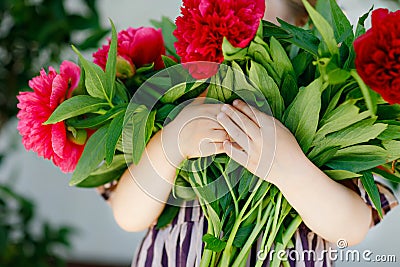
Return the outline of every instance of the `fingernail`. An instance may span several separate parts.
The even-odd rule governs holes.
[[[224,104],[221,108],[221,111],[227,111],[228,109],[228,105]]]
[[[239,104],[239,100],[234,100],[233,102],[233,106],[234,104],[235,106]]]
[[[225,114],[221,112],[221,114],[220,112],[217,116],[218,121],[220,119],[223,119],[225,116]]]

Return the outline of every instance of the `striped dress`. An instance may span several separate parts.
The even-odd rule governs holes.
[[[154,226],[150,228],[136,252],[132,263],[132,267],[194,267],[199,266],[204,245],[202,241],[202,236],[207,232],[207,222],[200,207],[192,204],[181,208],[177,217],[173,220],[171,224],[164,228],[159,230]],[[290,266],[303,267],[326,267],[333,266],[333,262],[329,259],[324,251],[329,251],[329,249],[337,249],[336,244],[332,244],[323,239],[309,229],[305,224],[301,224],[297,230],[294,237],[294,247],[287,251]],[[398,204],[397,200],[389,188],[377,182],[384,214],[388,213],[392,208]],[[355,179],[346,185],[358,193],[365,202],[372,207],[374,224],[378,224],[380,219],[362,185],[360,180]],[[257,259],[260,248],[260,240],[258,240],[257,245],[254,245],[248,258],[246,266],[254,266]],[[263,266],[268,266],[270,255],[267,256]]]

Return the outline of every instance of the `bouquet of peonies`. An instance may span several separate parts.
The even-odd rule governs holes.
[[[81,187],[96,187],[118,179],[130,164],[138,163],[149,139],[176,116],[189,100],[198,96],[207,89],[207,103],[229,103],[238,98],[279,120],[293,133],[306,156],[333,180],[360,179],[376,209],[382,214],[379,193],[372,174],[378,174],[392,182],[400,183],[397,161],[400,157],[400,100],[400,11],[395,12],[379,9],[372,12],[372,28],[366,32],[363,25],[368,14],[361,17],[354,32],[352,26],[334,0],[319,0],[316,10],[303,0],[311,20],[308,29],[300,28],[279,20],[280,26],[261,20],[265,10],[265,0],[205,1],[184,0],[176,25],[164,18],[159,22],[153,21],[158,30],[151,28],[128,29],[117,33],[113,25],[110,42],[94,54],[94,62],[88,61],[74,48],[79,58],[80,66],[68,61],[62,62],[59,72],[50,67],[47,74],[44,70],[28,84],[34,91],[19,94],[19,128],[25,147],[54,162],[63,172],[73,172],[70,184]],[[208,222],[208,232],[203,238],[205,246],[200,266],[244,266],[252,245],[261,237],[261,249],[267,253],[275,245],[275,252],[292,246],[292,237],[301,222],[300,218],[275,186],[260,179],[226,155],[187,160],[178,168],[171,199],[160,218],[157,227],[163,227],[171,221],[179,209],[173,205],[180,200],[198,199]],[[270,266],[279,266],[282,258],[274,257]],[[261,266],[263,262],[259,259],[256,266]]]

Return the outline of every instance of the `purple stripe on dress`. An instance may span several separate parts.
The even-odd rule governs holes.
[[[176,244],[176,252],[175,256],[176,262],[176,267],[181,267],[180,260],[181,249],[180,244],[180,239],[181,237],[179,233],[178,236]]]
[[[204,217],[203,223],[204,221],[203,226],[203,237],[206,233],[207,235],[208,226],[208,222]],[[202,240],[202,253],[204,250],[205,244]]]
[[[323,266],[321,267],[327,267],[327,263],[328,257],[326,256],[324,256],[323,261]],[[328,251],[327,243],[325,242],[323,242],[323,249],[326,251]],[[319,254],[318,257],[320,257]]]
[[[151,230],[149,229],[146,234],[141,243],[138,251],[137,252],[135,266],[137,266],[138,265],[140,256],[142,252],[143,245],[145,241],[148,237],[150,233]]]
[[[382,193],[380,193],[380,199],[382,207],[384,208],[388,206],[390,206],[390,204],[387,198],[386,199],[386,195]]]
[[[165,244],[163,244],[162,261],[161,263],[163,267],[168,267],[168,257],[166,249]]]
[[[368,194],[366,192],[365,195],[366,203],[370,206],[374,206],[371,201]]]
[[[288,256],[288,262],[291,267],[295,267],[296,263],[295,257],[289,255],[293,255],[291,253],[292,250],[293,252],[294,248],[291,249],[290,250],[289,248],[288,253],[289,258]]]
[[[257,257],[257,247],[256,242],[252,247],[250,253],[250,262],[250,266],[254,266],[256,265]]]
[[[311,231],[303,224],[301,224],[299,228],[299,232],[301,243],[302,243],[303,251],[305,250],[310,251],[310,249],[308,245],[308,233]],[[309,257],[304,257],[304,261],[305,267],[314,267],[314,262],[311,261],[307,258]]]
[[[152,267],[153,265],[154,249],[155,241],[158,235],[159,231],[155,227],[151,230],[152,232],[152,239],[151,246],[148,248],[147,253],[146,261],[145,263],[145,267]]]
[[[192,221],[192,217],[193,209],[192,207],[185,207],[185,212],[184,221],[187,222]]]
[[[187,265],[187,261],[186,263],[188,253],[190,252],[190,243],[192,235],[193,226],[193,222],[187,222],[187,231],[182,244],[180,258],[180,262],[182,267],[186,267]]]

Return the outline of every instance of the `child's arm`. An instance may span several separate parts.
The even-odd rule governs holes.
[[[371,208],[353,191],[331,179],[309,161],[302,151],[293,135],[280,122],[240,101],[235,101],[233,106],[224,105],[223,112],[218,115],[218,120],[235,141],[235,144],[229,141],[223,142],[226,153],[253,173],[276,185],[288,201],[301,216],[306,225],[313,231],[328,241],[336,243],[339,239],[345,239],[349,245],[357,244],[363,240],[369,229],[372,221],[371,214]],[[275,149],[274,158],[270,150]]]
[[[222,153],[222,142],[227,139],[227,134],[215,119],[220,110],[222,105],[212,104],[203,104],[198,99],[191,104],[184,108],[174,120],[166,126],[153,137],[148,144],[139,163],[135,166],[131,165],[123,175],[109,198],[109,202],[113,210],[114,216],[118,224],[124,229],[128,231],[139,231],[148,228],[158,217],[161,213],[169,196],[176,173],[176,169],[185,158],[190,158],[215,154]]]

